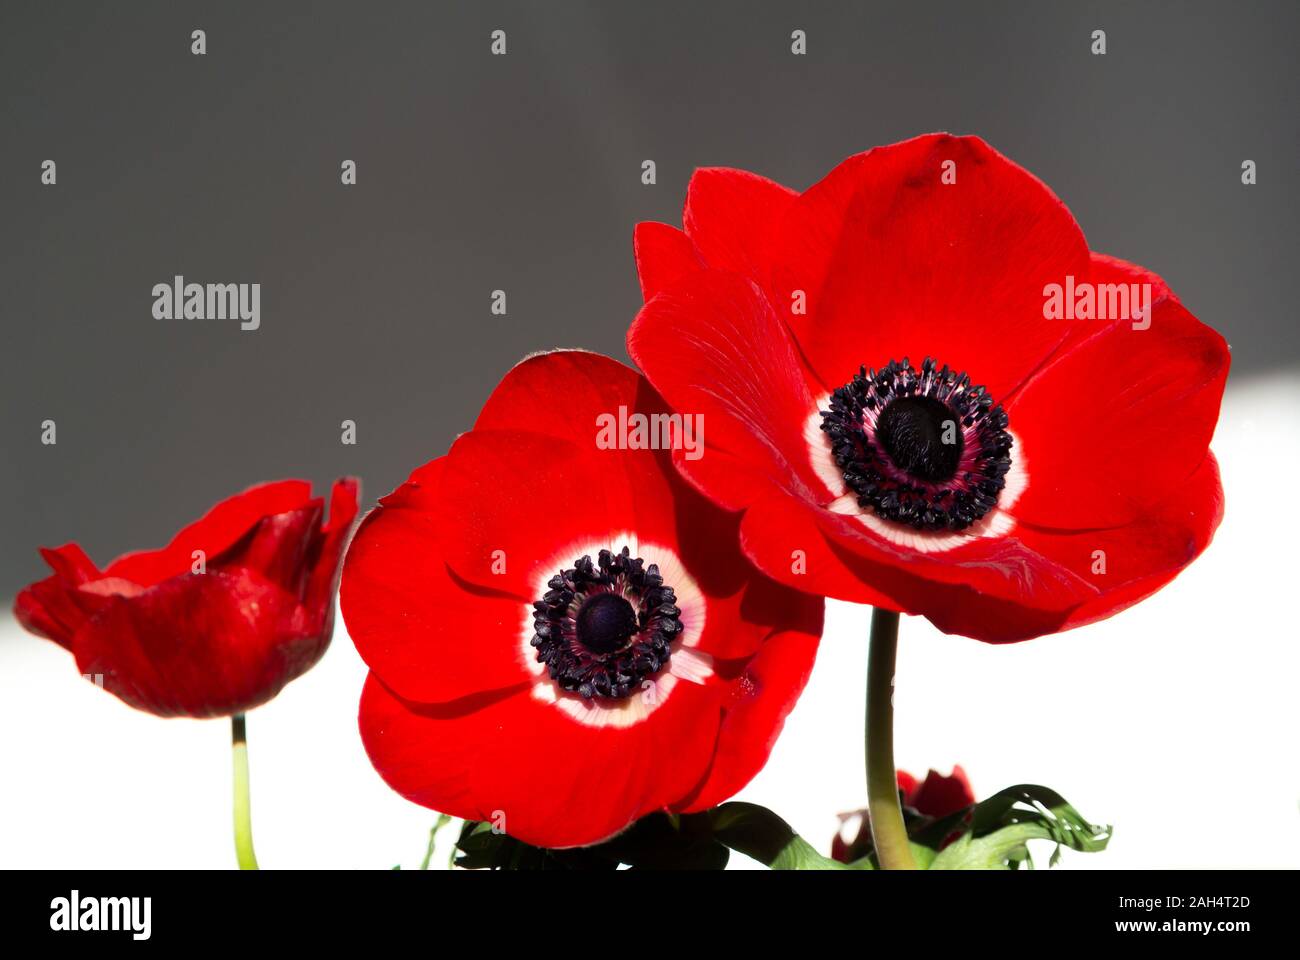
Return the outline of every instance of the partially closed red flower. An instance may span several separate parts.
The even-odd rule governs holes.
[[[975,796],[965,771],[957,764],[950,775],[943,775],[933,769],[929,770],[924,780],[918,781],[916,777],[900,769],[896,776],[904,807],[922,816],[941,819],[975,804]],[[870,852],[872,844],[869,810],[863,809],[840,815],[840,828],[832,843],[832,858],[849,864]],[[852,835],[847,840],[844,835],[845,828],[854,825]]]
[[[101,571],[75,543],[40,551],[55,574],[25,588],[16,599],[15,615],[28,630],[56,641],[74,654],[81,674],[102,679],[103,687],[132,706],[162,716],[216,717],[241,713],[267,701],[317,662],[329,643],[340,557],[357,513],[357,482],[346,478],[333,487],[328,523],[324,521],[325,504],[305,481],[290,480],[256,486],[215,506],[206,516],[179,532],[166,548],[123,555]]]
[[[933,769],[929,770],[924,780],[919,780],[902,769],[896,773],[904,807],[912,808],[920,814],[938,819],[959,811],[975,803],[975,796],[966,773],[960,765],[954,765],[951,775],[943,775]]]
[[[691,179],[682,229],[643,223],[636,232],[637,261],[647,302],[628,334],[630,355],[673,408],[702,412],[710,425],[706,457],[675,460],[682,473],[714,502],[743,514],[741,537],[747,555],[773,578],[823,595],[926,616],[942,630],[992,641],[1018,640],[1095,621],[1135,603],[1167,583],[1206,547],[1222,516],[1222,490],[1210,444],[1230,359],[1225,342],[1193,316],[1160,278],[1133,264],[1091,252],[1069,211],[1042,183],[976,138],[931,135],[853,156],[802,195],[742,170],[701,170]]]
[[[781,586],[755,572],[738,552],[735,520],[680,482],[665,451],[645,449],[642,440],[601,433],[614,418],[637,428],[637,417],[667,416],[667,410],[645,381],[625,366],[593,354],[565,351],[533,357],[511,371],[488,400],[472,431],[456,440],[448,455],[419,468],[364,521],[345,562],[341,599],[348,632],[372,671],[361,696],[360,729],[372,763],[391,787],[416,803],[465,819],[490,821],[517,839],[547,848],[586,845],[608,838],[649,812],[705,810],[732,795],[759,771],[810,671],[822,623],[822,601]]]

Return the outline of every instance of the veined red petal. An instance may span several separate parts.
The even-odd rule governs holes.
[[[1008,537],[994,538],[943,554],[927,555],[883,545],[865,531],[852,533],[851,520],[808,505],[788,495],[774,494],[747,509],[741,527],[742,549],[759,568],[779,582],[822,595],[925,616],[941,630],[991,642],[1015,642],[1061,629],[1071,611],[1097,592],[1074,573]]]
[[[399,695],[416,701],[443,702],[529,682],[532,678],[523,661],[521,634],[531,622],[529,604],[519,599],[472,586],[453,577],[442,554],[437,529],[443,514],[391,499],[367,516],[345,561],[341,603],[349,634],[365,662]],[[434,461],[435,469],[424,471],[425,480],[434,484],[445,458]]]
[[[642,816],[669,807],[690,793],[707,773],[717,739],[721,713],[717,688],[680,680],[646,720],[628,727],[586,725],[525,693],[511,702],[514,714],[498,716],[499,733],[486,741],[472,775],[472,788],[480,803],[504,814],[506,831],[527,842],[548,847],[582,846],[608,839]]]
[[[704,265],[691,239],[678,228],[655,222],[641,222],[634,229],[634,254],[644,301],[649,300],[682,277],[703,269]]]
[[[526,692],[501,691],[476,697],[472,702],[432,705],[405,701],[386,687],[372,670],[366,680],[360,700],[359,723],[362,742],[377,772],[391,788],[411,801],[452,816],[470,820],[492,820],[493,808],[480,806],[470,789],[470,778],[485,741],[496,734],[500,717],[511,711],[500,704],[528,696]]]
[[[617,551],[628,532],[635,532],[641,539],[666,544],[674,542],[677,528],[670,494],[668,454],[652,451],[602,450],[584,449],[571,442],[530,433],[478,429],[459,438],[448,455],[439,488],[441,503],[448,516],[442,531],[444,555],[452,569],[465,580],[530,602],[537,599],[537,586],[559,570],[551,568],[559,557],[566,564],[579,556],[572,551],[598,544]],[[485,496],[485,483],[491,484],[491,496]]]
[[[78,630],[72,645],[82,674],[103,674],[103,686],[130,705],[161,716],[215,717],[244,712],[270,699],[297,674],[289,665],[305,669],[319,654],[321,638],[300,634],[296,620],[301,613],[296,598],[250,571],[231,573],[212,571],[171,578],[129,599],[117,598]],[[307,656],[299,647],[309,647],[315,656]]]
[[[673,462],[679,473],[692,487],[723,509],[734,512],[742,511],[746,506],[762,498],[774,485],[773,480],[761,474],[756,474],[745,461],[717,448],[708,450],[707,455],[694,460],[687,460],[681,452],[674,452]]]
[[[766,278],[770,262],[770,247],[774,228],[798,196],[796,192],[762,176],[746,171],[727,168],[702,168],[695,171],[689,182],[683,220],[684,230],[705,262],[711,267],[762,280]]]
[[[1069,628],[1104,619],[1142,600],[1164,586],[1206,549],[1223,516],[1223,495],[1216,458],[1208,451],[1199,468],[1162,503],[1151,507],[1130,524],[1114,528],[1073,532],[1048,530],[1024,525],[1017,529],[1017,538],[1062,566],[1072,570],[1096,587],[1100,595],[1085,601],[1071,613],[1063,628]]]
[[[707,770],[716,739],[720,712],[715,691],[682,681],[645,721],[628,727],[584,725],[527,690],[505,691],[438,706],[401,701],[371,675],[363,694],[360,719],[363,741],[376,769],[395,790],[415,802],[452,815],[494,822],[512,836],[531,844],[559,848],[592,844],[615,835],[640,817],[664,808],[692,790]]]
[[[1012,511],[1018,518],[1039,525],[1064,529],[1087,529],[1130,523],[1183,485],[1204,459],[1217,420],[1230,360],[1227,344],[1220,335],[1195,319],[1154,275],[1147,275],[1155,294],[1163,288],[1166,294],[1152,304],[1148,327],[1144,321],[1094,322],[1092,335],[1078,341],[1038,372],[1007,405],[1011,426],[1021,441],[1030,481]],[[1093,285],[1130,282],[1136,267],[1108,258],[1098,258],[1091,273]]]
[[[1082,233],[1064,205],[1042,182],[976,138],[933,134],[859,154],[843,162],[793,203],[778,228],[773,251],[773,298],[779,314],[790,326],[807,360],[828,391],[846,383],[862,364],[872,368],[906,357],[918,364],[927,356],[967,373],[999,399],[1006,397],[1060,344],[1070,331],[1067,322],[1044,323],[1044,286],[1088,274],[1089,254]]]
[[[711,808],[731,797],[746,785],[764,766],[789,714],[808,681],[816,654],[821,628],[821,600],[815,601],[815,632],[784,631],[769,638],[759,651],[728,683],[722,700],[724,713],[713,762],[707,779],[687,802],[673,807],[681,812],[692,812]]]
[[[762,292],[751,281],[732,275],[709,271],[685,278],[644,306],[628,332],[629,354],[673,409],[702,417],[705,428],[705,458],[718,449],[744,463],[748,470],[824,503],[830,495],[812,468],[804,438],[805,423],[815,405],[792,341]]]

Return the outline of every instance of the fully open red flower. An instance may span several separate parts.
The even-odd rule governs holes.
[[[15,616],[29,631],[54,640],[74,653],[79,670],[132,706],[162,716],[215,717],[242,713],[272,698],[289,682],[313,666],[328,646],[333,625],[333,601],[342,551],[357,513],[357,482],[346,478],[333,487],[328,523],[323,523],[324,501],[312,496],[309,482],[294,480],[263,484],[223,501],[201,519],[180,531],[166,548],[123,555],[101,572],[76,543],[40,551],[55,574],[24,589],[16,599]]]
[[[636,229],[636,253],[646,304],[628,334],[629,351],[672,407],[701,414],[709,424],[707,456],[674,461],[693,485],[730,511],[743,511],[741,538],[747,556],[772,577],[819,594],[927,616],[942,630],[992,641],[1019,640],[1105,618],[1161,588],[1205,548],[1223,515],[1216,461],[1208,449],[1230,360],[1224,340],[1192,316],[1161,279],[1140,267],[1091,252],[1069,211],[1042,183],[977,139],[930,135],[851,157],[802,195],[742,170],[699,170],[690,182],[682,230],[651,222]]]
[[[649,812],[703,810],[731,796],[760,769],[811,668],[822,623],[822,601],[781,586],[755,572],[738,552],[735,519],[680,482],[665,450],[638,449],[652,435],[637,429],[669,414],[645,380],[613,359],[567,350],[533,357],[513,369],[493,393],[471,432],[459,438],[446,456],[421,467],[365,519],[345,562],[340,601],[348,630],[371,671],[361,698],[360,729],[372,763],[392,788],[415,802],[458,817],[492,822],[523,842],[550,847],[586,845],[610,837]],[[631,425],[625,438],[606,431],[610,421]]]

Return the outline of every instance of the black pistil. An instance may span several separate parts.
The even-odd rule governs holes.
[[[953,476],[960,461],[964,443],[955,416],[945,403],[928,396],[904,396],[891,401],[882,412],[877,422],[876,434],[889,457],[901,469],[912,476],[931,482],[946,481]]]
[[[576,639],[583,647],[595,654],[608,654],[625,647],[639,627],[637,615],[631,604],[621,596],[613,593],[597,593],[582,604],[576,619]]]

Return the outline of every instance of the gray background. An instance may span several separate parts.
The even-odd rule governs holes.
[[[0,290],[4,290],[0,382],[0,597],[45,572],[34,548],[77,539],[100,564],[128,549],[159,545],[218,499],[261,479],[360,474],[370,503],[467,428],[496,380],[527,351],[577,345],[624,357],[623,335],[640,302],[629,242],[637,220],[678,221],[688,175],[696,165],[745,166],[802,190],[849,153],[936,129],[978,134],[1044,179],[1072,208],[1094,248],[1138,261],[1163,274],[1197,315],[1226,333],[1234,349],[1234,380],[1297,365],[1300,337],[1285,286],[1296,266],[1296,3],[772,3],[102,4],[5,3],[0,14]],[[261,282],[262,329],[244,334],[236,321],[153,320],[151,287],[179,273],[196,282]],[[489,56],[489,32],[508,30],[508,56]],[[489,315],[491,289],[508,291],[508,317]],[[788,52],[793,28],[808,31],[808,56]],[[1241,160],[1259,163],[1259,185],[1240,185]],[[1108,55],[1089,55],[1092,29],[1107,30]],[[341,160],[358,162],[358,186],[339,184]],[[358,422],[358,446],[339,444],[342,419]],[[40,445],[40,422],[57,420],[58,445]],[[189,54],[193,28],[207,30],[207,56]],[[39,184],[43,159],[57,160],[58,185]],[[640,184],[642,160],[657,161],[658,185]]]

